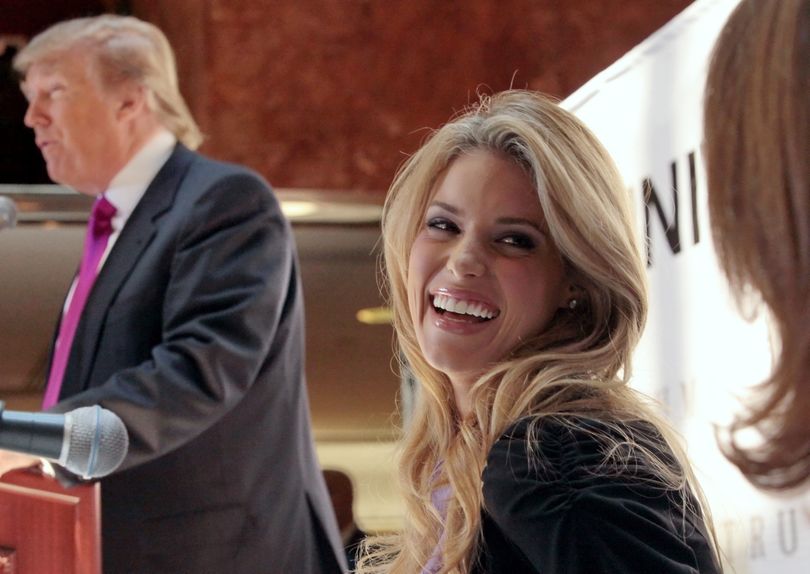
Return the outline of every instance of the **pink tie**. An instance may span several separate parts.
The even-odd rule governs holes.
[[[75,289],[67,310],[62,318],[42,407],[46,409],[54,405],[58,400],[67,363],[76,329],[88,296],[95,281],[100,261],[105,251],[112,229],[111,221],[116,212],[116,207],[101,194],[95,202],[88,225],[83,256]]]

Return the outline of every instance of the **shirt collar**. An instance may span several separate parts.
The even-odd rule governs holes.
[[[149,185],[173,152],[177,141],[175,136],[167,130],[161,128],[129,161],[113,179],[104,195],[117,209],[116,215],[113,220],[113,229],[120,230],[141,199]]]

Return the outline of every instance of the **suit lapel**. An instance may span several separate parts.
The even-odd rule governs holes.
[[[158,221],[172,206],[183,178],[194,157],[193,153],[179,143],[170,157],[155,177],[126,223],[102,267],[89,295],[76,332],[60,395],[65,398],[87,388],[100,341],[102,327],[109,308],[137,262],[155,235]]]

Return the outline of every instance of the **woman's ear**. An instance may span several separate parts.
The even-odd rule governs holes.
[[[583,304],[586,296],[586,292],[584,288],[574,280],[572,279],[568,280],[562,292],[558,307],[561,309],[567,309],[572,311]]]

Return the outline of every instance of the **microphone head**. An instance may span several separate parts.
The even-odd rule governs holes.
[[[7,228],[11,228],[16,225],[17,215],[16,205],[12,200],[4,196],[0,196],[0,230]]]
[[[128,433],[122,420],[112,412],[95,405],[76,409],[65,414],[65,431],[63,448],[59,463],[70,471],[87,479],[102,477],[112,472],[123,462],[128,450]]]

